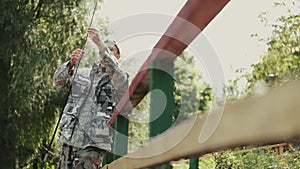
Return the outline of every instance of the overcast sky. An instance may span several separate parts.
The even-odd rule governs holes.
[[[261,37],[266,37],[270,35],[271,30],[262,23],[258,17],[261,12],[268,11],[266,17],[272,22],[278,17],[286,13],[286,9],[281,7],[274,8],[274,0],[232,0],[206,28],[198,38],[191,45],[188,51],[196,52],[198,60],[197,65],[202,68],[199,70],[207,81],[211,81],[211,76],[215,76],[216,73],[207,68],[213,66],[203,59],[202,56],[207,55],[205,47],[201,48],[199,45],[205,46],[205,44],[214,50],[214,56],[209,56],[218,60],[220,64],[216,64],[216,69],[221,69],[224,74],[225,82],[236,77],[235,70],[239,68],[245,68],[250,71],[250,65],[259,61],[259,57],[265,52],[266,46],[255,38],[250,38],[251,34],[257,33]],[[109,18],[112,26],[113,36],[119,43],[124,59],[132,57],[141,57],[146,58],[151,49],[157,42],[160,37],[176,15],[186,2],[186,0],[120,0],[104,0],[100,12],[96,12],[98,16]],[[138,28],[136,33],[132,32],[125,32],[125,29],[132,29]],[[152,27],[149,30],[141,26]],[[157,22],[151,22],[154,18]]]

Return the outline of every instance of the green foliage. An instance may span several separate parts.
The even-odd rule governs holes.
[[[278,19],[278,23],[273,25],[274,29],[273,34],[267,43],[268,47],[268,53],[262,57],[262,61],[260,63],[252,65],[254,71],[248,77],[248,90],[254,87],[256,85],[254,84],[260,80],[262,80],[272,85],[280,85],[299,78],[300,68],[300,38],[299,34],[300,24],[300,15],[295,15],[291,16],[285,17],[284,16]],[[269,75],[274,74],[276,78],[275,81],[271,81]]]
[[[88,9],[85,4],[85,1],[78,0],[74,1],[68,1],[64,0],[58,1],[23,1],[19,0],[13,1],[5,1],[0,1],[0,68],[1,92],[0,129],[2,135],[0,141],[0,148],[4,153],[1,154],[1,165],[5,168],[14,168],[17,164],[21,167],[32,160],[36,158],[37,162],[43,154],[42,150],[48,143],[53,132],[53,126],[60,110],[64,103],[65,93],[57,90],[53,85],[52,76],[56,68],[63,62],[67,60],[71,51],[76,48],[83,46],[86,37],[85,33],[86,21],[84,17]]]
[[[268,53],[262,57],[262,62],[257,64],[252,64],[253,70],[251,78],[252,78],[249,87],[252,87],[256,81],[263,79],[267,82],[269,82],[268,75],[273,74],[277,77],[276,83],[282,84],[292,80],[298,79],[300,71],[299,67],[300,63],[299,56],[300,58],[300,45],[299,41],[300,41],[299,35],[300,23],[300,15],[290,16],[286,17],[284,16],[278,19],[278,23],[273,25],[274,29],[272,36],[267,43],[268,47]]]
[[[214,168],[215,168],[216,164],[216,162],[213,155],[211,154],[207,154],[202,156],[199,158],[199,167],[200,169],[204,168],[204,169],[206,168],[211,168],[209,169]]]
[[[239,159],[237,157],[234,153],[230,151],[225,151],[227,152],[218,152],[214,154],[215,159],[216,163],[216,167],[214,168],[222,169],[226,169],[230,168],[234,169],[238,169],[242,168],[242,161]]]
[[[202,112],[207,111],[210,107],[212,99],[212,88],[207,84],[201,81],[201,74],[193,69],[195,62],[192,56],[191,56],[186,53],[184,53],[176,59],[174,66],[175,91],[174,95],[175,99],[175,105],[174,120],[180,116],[180,118],[185,119],[198,114]]]
[[[214,156],[216,164],[215,168],[224,169],[230,168],[235,169],[242,169],[265,168],[299,168],[299,151],[293,151],[287,152],[283,155],[279,155],[275,150],[276,149],[258,149],[254,150],[253,152],[251,148],[246,152],[241,150],[233,150],[229,149],[224,151],[213,153],[211,154]]]
[[[283,16],[279,18],[276,22],[270,25],[273,29],[272,36],[267,39],[266,42],[268,48],[266,54],[262,55],[260,63],[252,64],[251,66],[253,70],[249,73],[245,73],[240,77],[232,81],[226,89],[227,94],[231,99],[238,98],[249,95],[250,93],[254,92],[258,84],[265,84],[265,87],[269,87],[279,85],[281,85],[293,80],[299,79],[300,71],[300,37],[299,33],[300,27],[300,17],[299,13],[297,14],[290,14],[287,16]],[[239,89],[238,83],[243,80],[246,80],[246,85],[243,89]],[[237,70],[237,72],[242,72],[242,70]]]
[[[132,112],[129,116],[130,118],[129,128],[128,132],[129,136],[129,140],[128,142],[129,146],[128,148],[130,152],[136,151],[137,150],[145,145],[149,140],[149,119],[150,105],[149,107],[150,94],[149,94],[144,97],[144,98],[140,103]]]

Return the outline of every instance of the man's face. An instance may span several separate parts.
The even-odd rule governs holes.
[[[119,53],[118,55],[118,50],[114,44],[112,43],[105,43],[106,45],[111,51],[118,60],[120,57]]]

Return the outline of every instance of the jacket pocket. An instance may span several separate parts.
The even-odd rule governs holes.
[[[77,109],[76,105],[75,107],[71,106],[73,105],[67,104],[64,111],[64,114],[63,114],[61,119],[59,125],[62,129],[62,137],[63,135],[66,139],[70,139],[72,136],[74,132],[75,127],[77,122],[76,112],[77,112],[76,108]]]
[[[85,130],[88,135],[90,139],[92,139],[94,143],[106,142],[112,139],[112,129],[108,123],[110,119],[110,116],[102,112],[97,112],[97,117],[93,117],[85,126]]]
[[[62,117],[62,118],[59,125],[60,125],[62,129],[62,134],[61,132],[62,136],[63,136],[67,139],[71,139],[72,136],[74,132],[74,130],[76,123],[77,120],[75,116],[68,114],[64,114]]]
[[[80,75],[78,75],[77,77],[76,75],[76,79],[75,77],[72,84],[72,91],[71,96],[75,98],[81,97],[80,96],[85,90],[89,85],[90,83],[88,79]]]

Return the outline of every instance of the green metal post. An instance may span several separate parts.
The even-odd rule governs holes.
[[[105,154],[103,159],[102,166],[103,166],[112,162],[113,160],[113,154],[112,153],[108,153],[106,154]]]
[[[115,130],[118,132],[115,132],[114,137],[114,142],[113,149],[114,154],[110,153],[107,153],[104,157],[102,166],[105,166],[103,165],[108,164],[126,154],[127,154],[128,148],[128,128],[129,120],[126,118],[122,116],[118,116],[116,119],[115,124]]]
[[[153,63],[154,69],[151,69],[150,74],[150,89],[151,93],[150,98],[150,138],[154,137],[162,133],[171,127],[172,123],[172,117],[174,110],[174,82],[173,78],[174,66],[172,62],[166,61],[161,61]],[[159,169],[171,169],[172,165],[166,164],[154,168]]]
[[[115,160],[127,154],[128,150],[128,130],[129,120],[126,118],[122,116],[118,116],[116,119],[115,124],[115,130],[118,132],[115,132],[114,139],[114,152],[116,152],[113,157],[113,160]]]
[[[190,165],[189,169],[198,169],[199,167],[199,157],[197,156],[195,157],[190,158]]]

